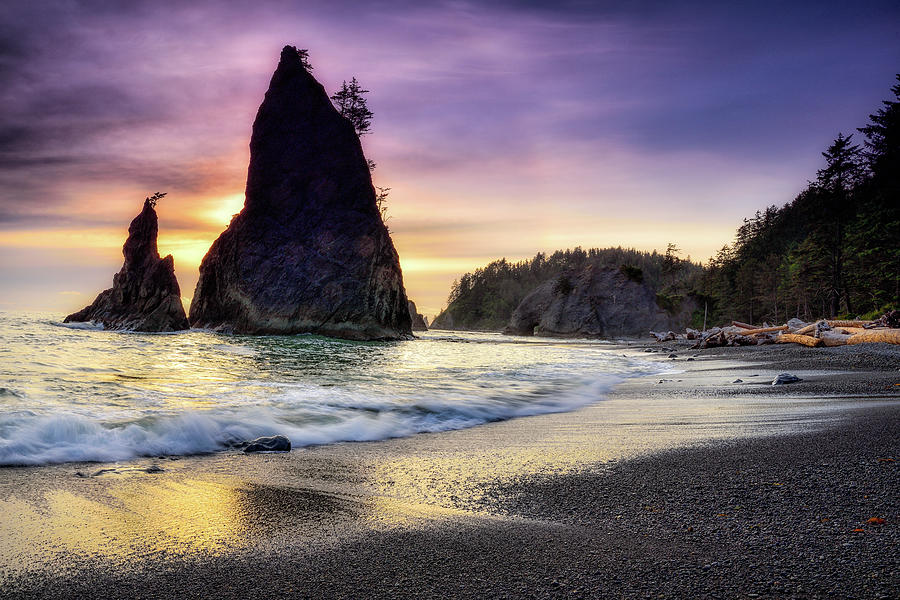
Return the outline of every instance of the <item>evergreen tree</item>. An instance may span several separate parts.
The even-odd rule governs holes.
[[[301,64],[306,71],[309,72],[313,70],[313,68],[309,62],[309,53],[308,49],[296,49],[298,55],[300,59]]]
[[[362,88],[354,76],[350,82],[344,81],[340,90],[334,94],[331,98],[338,112],[352,123],[358,136],[369,132],[374,114],[367,106],[367,101],[364,95],[370,91]]]
[[[870,123],[859,130],[866,136],[864,157],[872,177],[859,192],[860,202],[857,221],[849,225],[848,237],[852,252],[853,266],[852,272],[858,302],[881,310],[900,303],[900,83],[891,88],[895,99],[882,101],[883,107],[869,117]],[[896,78],[900,82],[900,73]]]
[[[850,191],[862,181],[863,175],[863,169],[861,163],[861,155],[859,146],[852,144],[852,134],[846,137],[840,132],[837,138],[822,155],[826,160],[826,168],[817,171],[817,184],[819,188],[832,194],[835,200],[839,202],[846,201]]]
[[[145,198],[145,201],[154,209],[157,205],[158,201],[165,197],[167,193],[157,192],[149,197]]]
[[[387,214],[387,201],[391,188],[381,187],[376,186],[376,207],[384,224],[390,218]]]
[[[816,186],[820,200],[818,213],[811,232],[814,241],[820,245],[822,252],[827,258],[827,295],[829,299],[830,316],[836,316],[841,313],[841,301],[843,300],[848,312],[853,312],[852,302],[845,283],[846,243],[846,224],[855,218],[854,191],[862,180],[863,172],[859,145],[852,145],[852,135],[846,137],[841,133],[822,155],[826,161],[826,167],[817,172]]]
[[[664,259],[664,266],[663,268],[665,273],[670,274],[674,272],[678,269],[680,262],[678,255],[680,250],[675,243],[668,243]]]
[[[866,150],[865,155],[870,171],[881,186],[890,188],[890,192],[896,194],[900,177],[900,74],[896,74],[898,82],[891,89],[896,99],[882,101],[884,107],[869,116],[870,123],[864,127],[858,130],[866,136],[865,146]]]

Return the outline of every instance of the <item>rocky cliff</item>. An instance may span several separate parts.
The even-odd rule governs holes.
[[[566,337],[614,338],[618,337],[646,336],[649,330],[663,330],[681,326],[687,321],[693,308],[693,302],[686,299],[666,311],[658,305],[656,292],[649,285],[631,280],[620,269],[590,265],[579,272],[546,281],[526,296],[515,310],[504,332],[509,334]]]
[[[412,331],[428,331],[428,326],[423,314],[418,313],[415,303],[411,300],[408,300],[408,308],[412,322]]]
[[[455,329],[453,316],[448,308],[441,311],[431,322],[431,329],[451,330]]]
[[[200,274],[190,311],[190,321],[196,326],[247,334],[288,334],[306,332],[351,339],[396,339],[411,335],[411,323],[397,252],[378,211],[369,169],[353,125],[337,113],[323,88],[304,67],[295,47],[285,47],[253,126],[244,208],[214,243],[200,265]]]
[[[183,330],[189,327],[181,299],[180,289],[174,273],[174,261],[171,255],[161,258],[157,249],[158,217],[148,198],[144,203],[142,211],[130,224],[127,239],[123,247],[125,261],[121,270],[114,275],[112,288],[102,291],[90,306],[65,318],[65,322],[101,322],[105,328],[149,332],[159,332]]]

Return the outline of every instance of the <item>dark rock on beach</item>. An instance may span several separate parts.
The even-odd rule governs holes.
[[[648,284],[635,282],[619,269],[589,265],[580,272],[544,282],[524,298],[515,310],[504,332],[508,334],[571,337],[594,337],[643,336],[649,330],[674,329],[687,320],[694,303],[686,298],[676,311],[666,311],[658,305],[656,292]]]
[[[782,385],[801,382],[802,379],[794,375],[787,373],[781,373],[774,378],[771,385]]]
[[[282,435],[274,435],[276,436],[262,437],[255,439],[248,443],[244,450],[245,453],[265,452],[289,452],[291,449],[291,443],[289,439]]]
[[[182,303],[180,290],[174,271],[174,261],[171,255],[161,258],[157,248],[158,218],[150,199],[146,199],[141,212],[130,224],[128,237],[123,247],[124,263],[121,270],[114,275],[112,287],[100,293],[91,305],[66,317],[64,322],[100,322],[107,329],[130,330],[144,332],[162,332],[188,329],[189,325]]]
[[[305,68],[295,47],[285,47],[253,126],[245,206],[214,243],[200,265],[200,274],[190,311],[190,320],[195,326],[246,334],[293,334],[306,332],[357,340],[396,339],[411,336],[411,321],[397,253],[377,207],[369,169],[353,125],[336,111],[324,89]]]
[[[412,322],[412,331],[426,331],[428,328],[424,315],[418,312],[415,304],[412,300],[408,300],[408,307]]]

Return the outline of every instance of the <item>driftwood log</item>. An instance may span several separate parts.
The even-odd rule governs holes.
[[[900,329],[877,329],[873,330],[866,330],[862,332],[853,334],[847,341],[848,344],[855,344],[873,342],[877,342],[893,344],[900,344]]]
[[[813,323],[808,323],[797,318],[791,318],[786,325],[770,326],[765,322],[759,327],[738,321],[731,321],[731,325],[726,327],[714,327],[702,333],[691,329],[680,335],[670,331],[665,333],[649,332],[659,341],[667,341],[677,339],[696,340],[691,349],[698,349],[722,346],[774,343],[796,343],[810,347],[833,346],[871,342],[887,343],[900,345],[900,311],[892,311],[875,321],[867,320],[859,320],[821,319]]]
[[[657,342],[671,341],[677,339],[677,335],[673,332],[669,331],[665,333],[661,333],[650,331],[651,337],[655,338]]]
[[[740,346],[749,345],[756,345],[757,343],[756,339],[752,336],[748,336],[744,334],[737,335],[733,335],[729,336],[726,334],[727,345],[736,345]]]
[[[817,337],[822,340],[825,346],[829,347],[846,345],[853,336],[839,333],[832,331],[825,331],[820,333],[821,334]]]
[[[782,326],[758,328],[736,332],[740,335],[753,335],[761,333],[767,333],[781,331],[788,331],[788,325],[782,325]]]
[[[791,333],[802,335],[807,335],[824,330],[827,330],[832,328],[827,321],[823,320],[818,321],[810,324],[800,329],[795,330]]]
[[[834,330],[842,332],[852,335],[869,332],[874,330],[867,329],[860,327],[838,327]]]
[[[816,347],[824,345],[824,341],[821,339],[806,335],[801,335],[795,334],[785,333],[776,338],[776,343],[796,343],[811,347]]]
[[[874,322],[873,321],[865,320],[826,320],[827,324],[832,327],[859,327],[861,328]]]
[[[805,335],[814,332],[816,328],[816,324],[814,323],[804,327],[793,332],[795,334],[801,335]]]

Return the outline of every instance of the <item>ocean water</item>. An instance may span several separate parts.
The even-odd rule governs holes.
[[[612,387],[626,377],[660,372],[665,366],[622,356],[602,342],[521,338],[493,334],[429,331],[410,341],[359,343],[308,335],[259,337],[216,334],[200,330],[170,334],[144,334],[107,331],[83,325],[63,325],[57,315],[0,313],[0,465],[31,465],[77,461],[121,461],[141,456],[194,454],[227,450],[239,442],[266,435],[286,434],[295,447],[344,441],[365,441],[471,427],[493,421],[572,410],[602,400]]]

